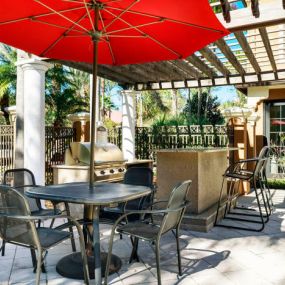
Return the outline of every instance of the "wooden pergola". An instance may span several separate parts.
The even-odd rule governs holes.
[[[210,5],[215,9],[219,9],[223,12],[217,14],[218,18],[231,33],[231,34],[202,49],[184,60],[178,60],[141,64],[118,66],[99,65],[99,76],[115,81],[127,88],[133,88],[137,90],[153,90],[174,88],[188,88],[233,85],[240,89],[252,86],[262,86],[276,84],[281,84],[285,82],[285,0],[217,0]],[[90,64],[60,61],[65,64],[91,73],[92,66]],[[242,3],[244,7],[236,10],[233,9],[235,3]]]

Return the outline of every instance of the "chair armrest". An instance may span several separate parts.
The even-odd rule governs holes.
[[[19,220],[31,221],[31,222],[40,220],[42,221],[50,219],[65,218],[69,220],[78,230],[79,227],[81,231],[80,224],[75,218],[67,215],[61,215],[43,216],[27,216],[13,215],[1,214],[1,212],[0,211],[0,216]],[[1,211],[1,207],[0,209]]]
[[[228,174],[236,173],[240,173],[241,171],[246,172],[248,173],[246,174],[253,174],[253,171],[247,171],[244,167],[245,164],[253,162],[257,162],[261,159],[259,158],[252,158],[248,159],[240,160],[228,166],[224,174],[225,177]]]
[[[255,162],[259,160],[260,158],[257,157],[255,158],[244,159],[237,161],[241,163],[251,162]]]
[[[144,216],[144,215],[151,214],[166,214],[171,212],[175,212],[183,209],[187,207],[190,203],[190,201],[186,201],[185,204],[178,208],[173,209],[169,209],[153,210],[142,210],[132,211],[124,214],[119,218],[116,221],[113,226],[114,230],[120,222],[124,219],[131,215],[140,214]]]

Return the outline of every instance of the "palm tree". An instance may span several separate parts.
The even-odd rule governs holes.
[[[15,104],[16,87],[17,73],[15,63],[17,59],[17,51],[11,47],[8,46],[1,43],[0,48],[0,101],[1,111],[3,111],[6,122],[6,124],[9,124],[9,114],[4,109],[10,105],[10,103]]]
[[[70,68],[69,71],[68,75],[69,79],[69,82],[71,82],[75,89],[76,97],[84,99],[87,105],[88,104],[89,106],[90,90],[90,77],[89,73],[72,68]]]
[[[171,110],[166,105],[164,102],[163,97],[167,91],[157,92],[159,91],[145,91],[143,92],[142,93],[142,100],[143,102],[142,107],[142,111],[143,121],[154,121],[156,118],[169,112]]]
[[[70,114],[88,109],[88,105],[83,98],[78,96],[77,89],[76,85],[70,80],[70,69],[60,64],[55,64],[52,68],[48,70],[46,77],[46,93],[47,115],[47,122],[53,122],[54,126],[63,126],[66,118],[68,114]]]

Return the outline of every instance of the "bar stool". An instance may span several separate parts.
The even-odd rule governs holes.
[[[269,156],[269,147],[264,147],[261,151],[258,158],[253,158],[239,161],[228,167],[223,176],[223,180],[215,219],[215,226],[219,226],[242,230],[257,231],[261,231],[264,229],[265,223],[267,223],[272,212],[273,206],[270,190],[268,186],[266,174],[266,167]],[[258,209],[254,209],[243,205],[238,207],[239,185],[244,182],[249,182],[251,186],[252,191],[254,191]],[[222,219],[229,219],[234,221],[243,222],[244,224],[240,226],[226,223],[222,220],[218,222],[221,211],[223,212]],[[227,193],[226,200],[224,200],[223,193],[223,189],[225,181],[230,183]],[[255,164],[253,171],[247,170],[247,166],[250,162]],[[251,224],[259,224],[259,227],[252,227]]]

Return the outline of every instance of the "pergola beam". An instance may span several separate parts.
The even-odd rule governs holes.
[[[98,75],[104,77],[113,81],[116,81],[123,85],[127,84],[131,84],[133,83],[135,79],[128,74],[129,75],[127,75],[116,69],[109,67],[111,66],[105,65],[100,65],[98,68]],[[137,79],[139,81],[140,81],[138,77]]]
[[[263,42],[265,48],[269,59],[273,70],[275,73],[277,70],[277,68],[273,53],[270,43],[270,41],[265,27],[261,27],[263,28],[259,28],[259,32]]]
[[[282,4],[280,0],[275,0],[268,3],[259,3],[260,18],[253,18],[251,9],[249,7],[232,11],[231,12],[231,22],[227,23],[224,19],[222,13],[217,14],[218,18],[225,27],[232,32],[236,31],[247,30],[267,26],[275,25],[280,24],[284,24],[285,20],[285,11],[282,7]],[[283,8],[284,6],[284,0],[283,1]]]
[[[230,8],[230,6],[228,0],[220,0],[221,6],[223,13],[224,20],[228,23],[231,21]]]
[[[201,70],[201,71],[209,77],[212,78],[216,76],[217,76],[216,72],[214,71],[205,64],[199,57],[194,54],[193,55],[187,58],[186,60],[188,61],[197,68]]]
[[[257,19],[260,15],[259,6],[259,1],[257,0],[251,0],[251,8],[253,16],[255,16]]]
[[[176,60],[171,62],[176,65],[187,73],[191,77],[198,79],[204,76],[203,75],[203,74],[190,65],[189,63],[184,60]]]
[[[229,47],[224,39],[221,39],[215,42],[215,43],[217,46],[221,51],[227,58],[232,65],[237,71],[240,75],[244,75],[245,74],[245,70],[244,69],[234,54]]]
[[[206,47],[201,50],[200,51],[200,52],[204,58],[205,58],[219,71],[225,76],[227,76],[231,73],[230,72],[224,65],[220,60],[210,49],[211,48]]]
[[[182,88],[189,88],[206,87],[231,85],[247,87],[245,86],[264,86],[265,81],[267,85],[271,85],[276,84],[279,82],[284,82],[285,78],[285,70],[280,70],[276,73],[280,81],[276,81],[276,77],[274,72],[263,72],[258,76],[254,73],[247,74],[243,76],[235,75],[231,74],[228,78],[222,77],[217,77],[212,79],[210,78],[192,79],[176,81],[164,81],[159,83],[157,82],[150,82],[149,84],[141,83],[137,83],[135,86],[137,90],[144,90],[148,89],[153,90],[163,89]],[[259,76],[262,79],[261,82]]]
[[[246,38],[243,32],[234,32],[235,36],[243,50],[245,54],[249,60],[256,73],[259,74],[261,73],[261,70],[259,65],[255,57],[249,44],[248,43]]]
[[[163,73],[158,70],[158,69],[153,67],[153,65],[147,64],[136,64],[138,65],[133,65],[134,68],[137,68],[148,74],[151,79],[151,80],[148,81],[159,81],[164,78],[165,79],[170,77],[168,75],[166,78],[166,74],[164,71]]]

